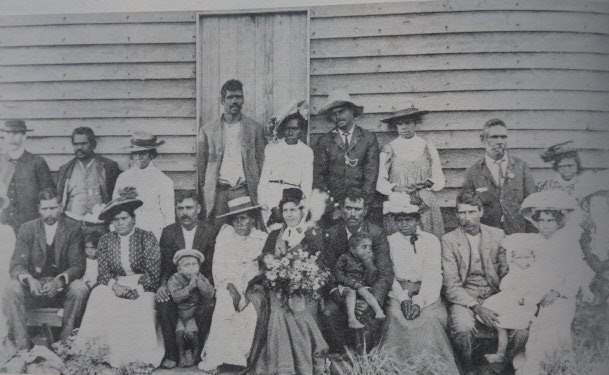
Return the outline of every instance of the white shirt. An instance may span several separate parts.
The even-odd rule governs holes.
[[[410,236],[404,236],[398,232],[391,235],[387,238],[390,246],[390,255],[392,260],[395,276],[390,296],[401,302],[410,299],[408,295],[408,290],[403,290],[400,281],[421,282],[421,287],[418,294],[412,297],[412,302],[423,308],[437,301],[440,296],[440,292],[442,285],[441,250],[441,245],[439,239],[433,234],[422,231],[418,228],[417,232],[418,238],[415,242],[415,248],[410,242]]]
[[[408,160],[414,160],[420,157],[425,151],[426,147],[431,158],[431,179],[434,184],[431,188],[432,191],[441,191],[445,186],[446,180],[442,170],[441,163],[437,149],[431,140],[427,140],[416,135],[409,139],[399,137],[390,142],[393,153],[401,158]],[[377,191],[387,196],[393,193],[392,188],[398,184],[389,183],[389,170],[391,166],[391,154],[385,152],[381,152],[379,158],[379,175],[377,181]]]
[[[53,244],[54,239],[57,229],[57,222],[54,223],[56,224],[50,225],[46,225],[48,224],[44,223],[45,236],[46,240],[46,244],[50,246],[51,245]]]
[[[476,253],[479,258],[479,248],[480,238],[481,236],[479,232],[477,235],[471,235],[467,233],[465,233],[467,239],[469,243],[472,254]]]
[[[503,173],[504,181],[507,173],[508,160],[508,156],[507,151],[500,160],[496,161],[491,158],[485,153],[485,161],[486,165],[490,171],[493,178],[495,182],[498,186],[503,186],[503,181],[499,182],[500,178],[499,168],[500,166]]]
[[[236,186],[241,182],[245,182],[245,175],[243,165],[241,150],[241,123],[239,122],[229,124],[223,122],[224,138],[224,153],[222,158],[222,162],[219,173],[219,180],[226,182],[232,186]]]
[[[348,132],[348,134],[345,132],[339,129],[338,131],[342,141],[344,142],[345,140],[345,135],[347,134],[347,140],[349,144],[350,145],[351,145],[351,141],[353,136],[353,132],[355,128],[355,126],[353,126]]]
[[[194,239],[197,227],[198,226],[194,226],[191,230],[188,230],[182,226],[182,230],[184,238],[185,244],[185,248],[188,249],[192,249],[193,247]]]

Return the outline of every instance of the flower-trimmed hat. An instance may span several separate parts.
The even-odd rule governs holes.
[[[415,216],[420,217],[420,211],[421,207],[412,203],[409,194],[403,194],[399,193],[397,194],[393,194],[389,196],[389,200],[385,201],[383,205],[383,214],[391,214],[396,215],[403,214]]]
[[[545,162],[555,161],[559,156],[573,155],[577,155],[578,151],[573,146],[573,141],[569,141],[563,142],[549,147],[544,150],[540,155],[541,159]]]
[[[138,131],[133,133],[130,141],[130,145],[127,147],[130,152],[135,152],[151,150],[157,148],[166,142],[162,140],[158,140],[156,136],[148,132],[142,131]]]
[[[176,266],[180,260],[185,257],[193,257],[199,260],[200,265],[204,262],[205,258],[203,254],[199,251],[194,249],[188,249],[182,249],[176,252],[173,257],[173,262]]]
[[[413,104],[411,107],[404,109],[399,110],[395,110],[390,116],[382,119],[380,121],[387,124],[390,124],[398,120],[403,118],[416,117],[420,117],[424,115],[429,113],[429,111],[417,109]]]
[[[216,216],[216,218],[220,218],[234,215],[240,213],[252,210],[258,209],[262,206],[258,205],[254,205],[254,204],[248,194],[237,196],[229,198],[228,205],[229,211],[221,215]]]
[[[353,100],[351,96],[347,91],[343,90],[335,90],[331,92],[330,91],[327,102],[318,112],[319,115],[328,116],[330,110],[336,107],[346,105],[350,106],[354,112],[354,117],[362,116],[364,107],[356,104]]]
[[[538,211],[550,210],[555,211],[560,211],[564,213],[571,212],[577,208],[577,201],[562,190],[549,190],[534,193],[526,197],[521,205],[520,213],[530,222],[534,222],[532,216]]]
[[[133,187],[126,187],[119,192],[119,197],[111,201],[104,207],[99,215],[99,220],[106,221],[110,220],[117,214],[123,211],[131,211],[136,209],[142,206],[143,202],[137,198],[138,195],[136,189]]]
[[[24,120],[18,119],[9,119],[11,120],[6,120],[4,124],[4,127],[0,129],[1,132],[10,133],[24,133],[32,131],[32,129],[28,129],[26,125]]]

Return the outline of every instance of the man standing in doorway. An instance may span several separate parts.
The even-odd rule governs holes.
[[[528,165],[524,161],[509,154],[507,148],[508,130],[506,125],[501,119],[493,119],[486,122],[481,135],[481,139],[486,150],[485,156],[477,161],[467,170],[463,190],[477,191],[485,209],[480,222],[486,225],[503,229],[508,234],[526,232],[526,223],[524,218],[519,212],[521,204],[525,198],[536,190],[535,183]]]
[[[206,218],[215,217],[228,212],[228,197],[230,192],[238,195],[239,191],[250,197],[253,202],[257,202],[257,188],[264,160],[264,151],[266,140],[263,127],[255,121],[242,113],[242,108],[244,101],[243,86],[240,81],[232,79],[225,82],[221,89],[221,102],[224,108],[224,112],[220,117],[202,126],[199,131],[197,154],[197,167],[200,192],[203,196],[204,210]],[[216,223],[219,227],[224,221],[216,219]]]
[[[0,156],[0,180],[9,189],[5,192],[8,197],[10,203],[8,207],[3,213],[2,222],[11,226],[17,232],[20,225],[38,217],[38,193],[44,189],[55,187],[48,165],[44,159],[25,150],[26,133],[32,131],[26,127],[25,121],[18,119],[14,120],[7,120],[0,130],[3,133],[6,147],[6,154]]]

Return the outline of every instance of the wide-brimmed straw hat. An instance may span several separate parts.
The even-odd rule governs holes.
[[[410,196],[406,194],[399,193],[390,195],[388,200],[383,203],[383,214],[391,214],[395,215],[402,214],[417,216],[420,216],[420,211],[421,207],[417,205],[412,204]]]
[[[534,222],[532,218],[535,212],[548,210],[559,211],[565,213],[573,211],[577,208],[577,203],[575,199],[565,192],[561,190],[549,190],[545,191],[537,192],[526,197],[521,205],[520,212],[527,220]]]
[[[568,155],[577,155],[577,149],[573,147],[573,141],[567,141],[549,147],[544,150],[540,155],[541,159],[545,162],[555,161],[558,157]]]
[[[417,109],[413,104],[411,107],[404,109],[399,110],[395,110],[389,117],[384,118],[379,121],[389,124],[395,122],[400,119],[411,117],[419,117],[429,113],[429,111]]]
[[[118,197],[106,204],[106,205],[103,209],[99,215],[99,220],[104,221],[111,220],[114,216],[123,211],[131,211],[136,209],[142,206],[143,202],[137,198],[137,191],[132,187],[126,187],[119,192],[119,197]]]
[[[251,199],[248,195],[242,195],[238,196],[229,199],[228,204],[229,211],[224,214],[216,216],[216,218],[220,218],[229,216],[248,211],[258,209],[262,206],[254,204]]]
[[[185,257],[194,257],[198,259],[200,264],[204,262],[205,258],[203,254],[199,251],[194,249],[181,249],[174,254],[173,258],[173,262],[176,266],[180,260]]]
[[[1,133],[2,132],[9,133],[24,133],[32,131],[32,129],[28,129],[26,125],[24,120],[18,119],[11,119],[4,122],[4,127],[0,128]]]
[[[158,140],[156,136],[148,132],[142,131],[137,131],[139,132],[134,132],[130,141],[130,145],[126,148],[131,152],[135,152],[151,150],[157,148],[166,142],[162,140]]]
[[[353,109],[355,118],[363,114],[364,107],[356,104],[349,93],[344,90],[335,90],[330,92],[326,104],[320,109],[318,113],[319,115],[328,116],[330,110],[339,106],[348,105]]]

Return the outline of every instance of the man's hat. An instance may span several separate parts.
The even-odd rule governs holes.
[[[421,110],[417,108],[413,105],[409,108],[395,111],[388,117],[380,120],[381,122],[389,124],[403,118],[414,117],[419,117],[429,113],[429,111]]]
[[[24,120],[18,119],[12,119],[10,120],[5,121],[4,126],[5,127],[1,128],[0,129],[1,132],[10,133],[24,133],[32,131],[31,129],[27,129],[26,125]]]
[[[176,266],[180,260],[185,257],[193,257],[198,259],[200,264],[204,263],[205,258],[203,254],[199,251],[194,249],[181,249],[174,254],[173,258],[173,262]]]
[[[158,148],[158,147],[166,142],[162,140],[157,140],[157,136],[145,131],[137,131],[139,132],[134,132],[130,141],[130,145],[127,147],[130,152],[146,151]]]
[[[568,154],[572,154],[573,155],[577,154],[577,150],[572,145],[574,141],[567,141],[549,147],[544,150],[540,155],[541,159],[545,162],[549,162],[555,160],[560,156]]]
[[[287,188],[283,190],[282,195],[281,201],[289,201],[300,202],[304,198],[304,194],[301,189],[295,188]]]
[[[328,98],[327,103],[319,110],[318,115],[328,116],[330,110],[336,107],[346,105],[350,106],[354,112],[354,116],[357,117],[363,114],[364,107],[356,104],[351,97],[351,95],[344,90],[335,90],[330,92]]]
[[[245,194],[245,195],[236,196],[229,199],[228,204],[229,212],[221,215],[216,216],[216,218],[220,218],[233,215],[244,212],[260,208],[260,205],[254,205],[249,195]]]
[[[138,208],[143,205],[143,202],[137,198],[137,193],[134,187],[126,187],[119,192],[119,197],[113,200],[106,204],[106,205],[98,216],[99,220],[106,221],[110,220],[117,214],[123,211],[129,211],[134,210]]]

